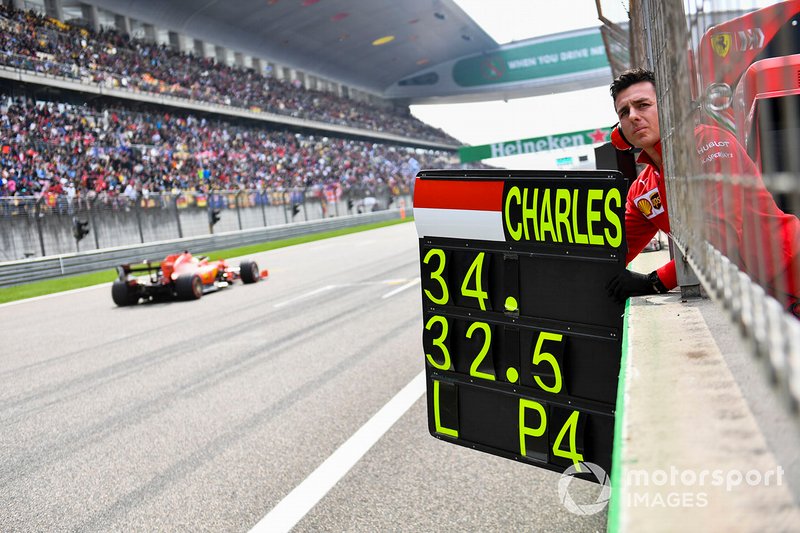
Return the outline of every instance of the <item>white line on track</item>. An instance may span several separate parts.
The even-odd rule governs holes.
[[[374,285],[389,285],[397,283],[407,281],[404,279],[402,280],[393,280],[371,281],[366,281],[347,283],[336,284],[335,287],[356,287]]]
[[[274,304],[274,308],[282,307],[303,299],[313,296],[332,289],[346,287],[353,287],[369,285],[389,285],[401,283],[407,281],[404,279],[392,279],[372,282],[367,281],[363,282],[333,284],[324,286],[302,294],[284,301]],[[390,297],[420,282],[419,278],[416,278],[402,286],[397,288],[382,296],[383,299]]]
[[[251,533],[260,533],[265,532],[274,533],[290,531],[329,491],[423,394],[425,390],[424,370],[415,377],[368,421],[345,442],[314,471],[282,500],[251,529]]]
[[[394,282],[384,280],[386,281],[355,281],[352,283],[339,283],[334,286],[338,287],[363,287],[369,285],[390,285]]]
[[[336,285],[327,285],[311,291],[297,296],[293,298],[274,304],[274,308],[278,308],[312,296],[332,289],[336,287]]]
[[[53,298],[71,294],[74,294],[88,291],[104,287],[110,287],[112,283],[103,283],[101,284],[95,285],[64,291],[18,300],[0,304],[0,308],[4,307],[41,300]]]
[[[401,286],[396,288],[382,296],[382,299],[386,299],[405,290],[414,286],[420,282],[420,278],[416,278]]]

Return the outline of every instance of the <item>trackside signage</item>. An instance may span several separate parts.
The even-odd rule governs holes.
[[[594,27],[538,37],[497,46],[483,47],[476,53],[439,63],[421,65],[420,69],[397,81],[385,90],[383,96],[387,98],[410,98],[420,103],[435,103],[444,98],[457,101],[471,94],[467,101],[480,94],[480,100],[534,96],[599,86],[607,86],[613,78],[600,28]]]
[[[593,129],[524,139],[477,146],[465,146],[459,148],[459,155],[461,163],[493,158],[535,153],[607,142],[610,137],[611,127]]]
[[[599,30],[590,33],[501,49],[488,55],[482,54],[463,59],[454,64],[452,72],[453,79],[457,85],[464,87],[482,86],[570,75],[609,67],[602,36]]]
[[[587,479],[594,479],[583,464],[594,463],[608,472],[611,468],[615,406],[620,365],[624,305],[613,302],[605,292],[605,282],[625,268],[624,202],[626,186],[621,173],[600,171],[537,171],[435,170],[419,172],[415,181],[414,214],[419,239],[423,317],[423,347],[426,370],[429,431],[435,438],[556,471],[572,468]]]

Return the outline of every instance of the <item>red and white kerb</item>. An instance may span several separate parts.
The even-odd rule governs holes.
[[[496,181],[472,180],[445,180],[417,179],[415,183],[414,202],[414,216],[418,237],[442,237],[460,239],[498,241],[505,241],[503,226],[503,197],[504,183],[501,179]]]

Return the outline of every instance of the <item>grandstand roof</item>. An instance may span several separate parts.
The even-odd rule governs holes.
[[[248,54],[296,67],[306,72],[379,94],[396,82],[430,65],[494,49],[499,45],[451,0],[203,0],[87,0],[98,7]],[[381,38],[389,41],[381,46],[374,43]]]

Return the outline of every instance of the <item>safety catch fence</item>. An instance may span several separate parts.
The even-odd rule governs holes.
[[[376,212],[389,209],[411,209],[411,191],[388,188],[377,191],[353,189],[345,191],[331,185],[327,187],[200,192],[163,193],[131,196],[102,194],[86,196],[49,195],[0,197],[0,262],[102,249],[231,232]]]
[[[797,28],[800,18],[800,0],[779,2],[754,9],[751,3],[721,0],[642,0],[640,7],[630,13],[644,29],[645,52],[638,55],[648,59],[636,66],[650,67],[656,73],[659,114],[672,240],[708,294],[719,301],[762,362],[780,394],[794,410],[800,400],[800,317],[798,302],[800,295],[800,141],[800,40]],[[691,277],[678,277],[684,291],[693,283]]]

